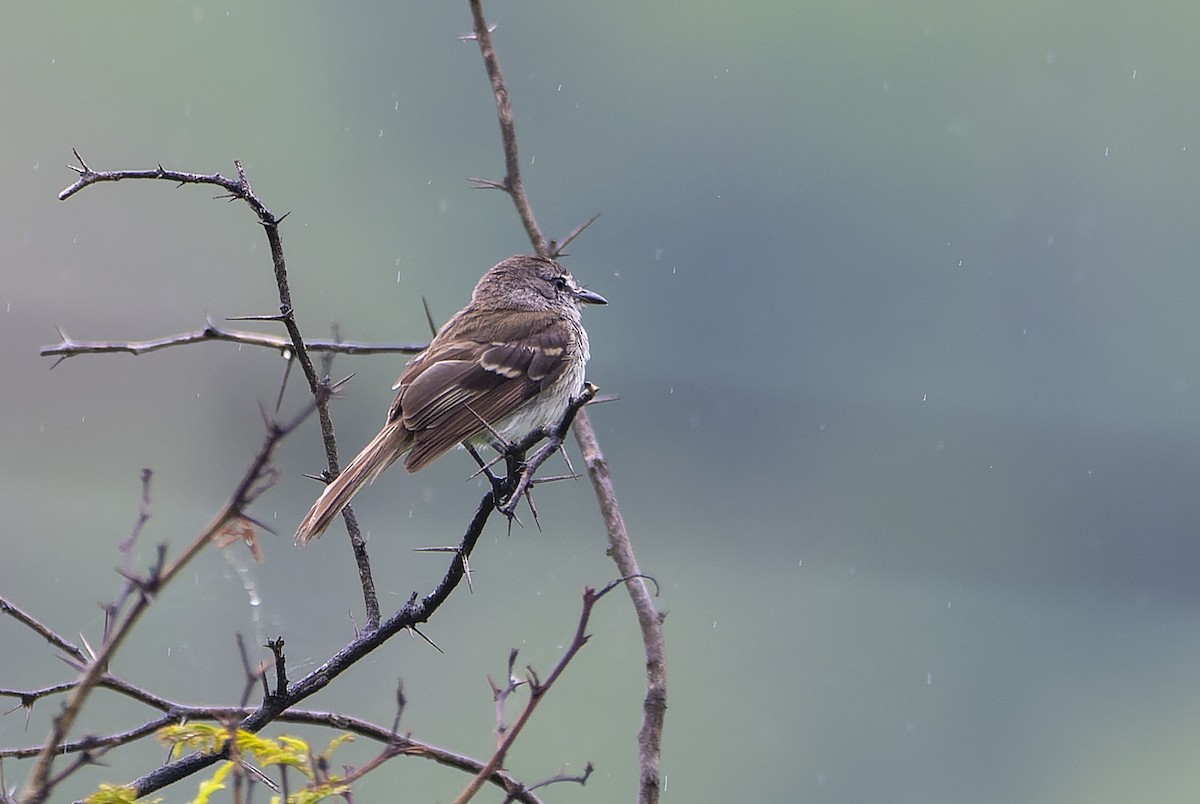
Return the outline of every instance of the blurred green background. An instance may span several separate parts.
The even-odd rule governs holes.
[[[622,400],[593,411],[643,567],[661,582],[670,662],[664,802],[1193,802],[1200,793],[1200,605],[1197,258],[1200,187],[1200,8],[1193,3],[752,2],[723,4],[615,3],[488,3],[517,114],[526,181],[547,234],[559,237],[597,210],[601,220],[572,247],[568,267],[612,304],[585,312],[594,349],[590,378]],[[385,342],[425,339],[422,295],[441,321],[461,305],[483,269],[528,245],[504,196],[469,189],[466,177],[502,175],[493,104],[463,2],[73,4],[4,4],[0,61],[0,406],[0,591],[72,638],[100,639],[100,608],[118,589],[116,547],[137,516],[141,467],[154,468],[153,513],[138,559],[190,539],[222,503],[263,438],[258,403],[274,401],[284,364],[277,354],[224,344],[53,362],[37,354],[61,326],[75,339],[138,340],[200,327],[205,319],[277,310],[267,245],[249,210],[200,188],[123,181],[59,202],[73,146],[97,169],[154,167],[228,173],[239,158],[259,194],[280,214],[299,321],[306,334]],[[541,491],[542,532],[491,525],[474,560],[475,594],[457,594],[427,631],[447,653],[398,639],[309,704],[390,723],[396,678],[410,698],[402,726],[417,737],[481,757],[495,744],[487,673],[501,676],[509,647],[545,674],[574,629],[581,588],[613,577],[591,491],[583,481]],[[113,670],[187,703],[227,703],[242,689],[234,636],[284,637],[294,678],[344,644],[363,615],[341,529],[301,552],[286,539],[318,489],[301,475],[324,465],[315,421],[280,452],[281,481],[255,508],[283,537],[266,537],[267,563],[255,566],[240,551],[209,551],[160,599]],[[597,610],[590,642],[535,718],[508,765],[527,782],[597,764],[589,785],[545,790],[548,801],[632,801],[642,682],[640,643],[627,599],[613,595]],[[411,548],[455,542],[481,492],[460,452],[414,477],[392,472],[358,502],[388,612],[442,575],[444,559]],[[343,454],[354,453],[380,425],[402,357],[339,358],[334,372],[358,374],[335,409]],[[363,800],[450,801],[466,781],[459,774],[414,759],[395,761],[360,787]],[[71,676],[45,645],[8,619],[0,620],[0,687],[34,687]],[[127,729],[146,716],[140,708],[101,694],[77,733]],[[0,746],[40,742],[56,703],[0,718]],[[124,781],[161,761],[160,748],[113,754],[88,780]],[[360,741],[337,756],[360,763],[376,750]],[[8,784],[20,783],[28,766],[5,762]],[[293,381],[284,408],[303,404],[302,384]],[[193,783],[165,795],[187,801]]]

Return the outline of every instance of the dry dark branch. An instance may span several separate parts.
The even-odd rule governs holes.
[[[327,471],[331,477],[338,474],[339,463],[334,426],[328,407],[328,393],[316,371],[295,319],[279,225],[286,216],[276,217],[251,188],[241,163],[235,160],[236,179],[218,174],[198,174],[167,170],[160,165],[151,170],[97,171],[91,168],[75,149],[74,154],[80,165],[69,167],[80,175],[78,180],[59,194],[59,200],[65,200],[86,187],[99,183],[136,179],[164,180],[183,184],[206,184],[223,188],[227,200],[243,200],[252,210],[263,227],[270,248],[280,305],[280,314],[267,317],[282,322],[287,330],[293,354],[300,364],[316,404],[326,455]],[[351,507],[347,506],[343,514],[360,578],[367,618],[367,628],[376,627],[380,617],[378,600],[364,541]]]
[[[396,732],[395,726],[390,730],[360,719],[336,713],[305,710],[294,710],[282,714],[278,720],[285,722],[321,726],[353,733],[395,748],[389,756],[406,756],[430,759],[444,766],[476,775],[484,768],[484,763],[478,760]],[[528,804],[540,804],[540,799],[530,792],[541,785],[534,784],[527,787],[504,769],[496,769],[488,779],[490,783],[508,792],[510,799]]]

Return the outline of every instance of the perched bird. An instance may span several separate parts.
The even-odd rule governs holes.
[[[586,363],[590,357],[588,337],[581,323],[580,304],[608,304],[602,296],[580,287],[570,273],[555,261],[540,256],[520,255],[505,259],[489,270],[475,286],[470,303],[456,314],[439,330],[426,349],[410,362],[393,387],[397,392],[383,428],[325,489],[296,529],[295,542],[302,545],[320,536],[354,495],[407,452],[404,464],[409,473],[419,470],[461,442],[502,449],[505,443],[518,441],[541,427],[559,422],[573,397],[583,390]]]

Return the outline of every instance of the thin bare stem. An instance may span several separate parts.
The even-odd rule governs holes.
[[[69,357],[86,354],[130,353],[136,356],[168,348],[212,341],[219,341],[272,349],[291,354],[294,343],[288,338],[251,331],[223,329],[210,319],[202,329],[140,341],[80,341],[70,338],[59,328],[61,340],[58,344],[43,346],[40,351],[41,356],[59,357],[59,362]],[[316,339],[305,339],[304,343],[309,352],[332,353],[352,355],[366,355],[396,353],[405,354],[416,354],[425,348],[425,344],[382,344]]]
[[[502,732],[503,736],[499,746],[493,756],[455,800],[453,804],[465,804],[477,793],[484,783],[497,768],[501,767],[508,752],[532,716],[536,708],[573,659],[590,639],[586,631],[594,605],[613,587],[609,586],[605,589],[598,591],[589,587],[584,589],[582,609],[573,638],[545,681],[538,679],[531,668],[524,683],[529,687],[530,695],[526,705],[514,724]],[[513,681],[513,666],[517,652],[511,651],[509,661],[509,680],[504,689],[498,692],[506,697],[516,686]]]
[[[528,237],[539,255],[549,256],[548,244],[538,225],[523,186],[513,112],[497,56],[492,41],[491,32],[483,16],[482,0],[469,0],[473,18],[474,37],[480,50],[495,99],[505,160],[506,173],[503,181],[496,185],[510,193]]]
[[[652,804],[658,801],[661,783],[660,768],[661,746],[666,707],[666,672],[665,645],[662,629],[663,616],[656,609],[649,589],[642,575],[619,507],[608,464],[602,453],[586,412],[581,410],[575,418],[573,427],[606,524],[609,546],[608,553],[618,566],[635,609],[643,639],[646,662],[647,685],[643,705],[643,722],[638,736],[640,777],[639,786],[639,803]]]
[[[84,651],[42,623],[30,614],[4,597],[0,596],[0,613],[8,615],[27,627],[51,645],[60,650],[76,661],[81,662],[86,661],[86,655]]]

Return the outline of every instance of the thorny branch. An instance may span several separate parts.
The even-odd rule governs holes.
[[[80,177],[58,195],[60,200],[66,200],[81,190],[94,184],[132,179],[158,180],[176,182],[181,186],[189,184],[213,185],[224,189],[228,200],[244,200],[256,215],[264,229],[271,251],[280,305],[280,314],[254,317],[260,320],[275,320],[283,323],[288,333],[291,348],[302,369],[315,400],[326,454],[328,477],[335,477],[340,469],[333,422],[328,407],[329,389],[317,373],[295,319],[279,225],[283,219],[274,215],[251,188],[241,163],[235,161],[236,179],[218,174],[199,174],[165,169],[161,164],[151,170],[96,171],[74,150],[78,166],[70,166]],[[363,539],[352,509],[348,505],[343,512],[362,587],[368,629],[377,626],[380,617],[378,600]],[[70,355],[63,353],[59,361]]]
[[[257,332],[222,329],[210,317],[203,328],[149,340],[120,342],[112,341],[80,341],[70,338],[60,327],[59,332],[61,340],[58,344],[44,346],[40,351],[40,356],[55,356],[59,358],[55,365],[70,357],[85,354],[128,353],[135,356],[167,348],[212,341],[220,341],[274,349],[292,356],[294,345],[290,339]],[[352,355],[366,355],[392,353],[415,354],[425,349],[425,344],[379,344],[317,339],[305,339],[304,344],[309,352],[334,353]]]

